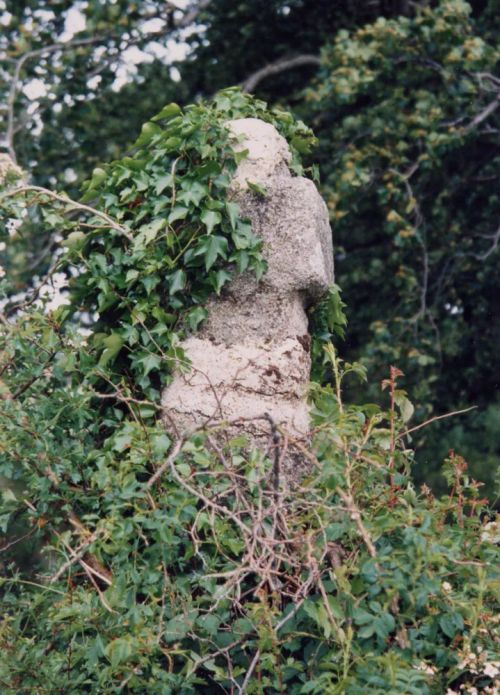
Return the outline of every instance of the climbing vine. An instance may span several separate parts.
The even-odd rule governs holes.
[[[71,284],[72,306],[94,317],[92,337],[89,342],[97,369],[112,378],[126,373],[147,398],[157,399],[159,384],[167,378],[163,356],[177,363],[184,358],[177,342],[182,332],[195,330],[206,315],[204,304],[211,293],[219,294],[234,273],[253,271],[259,279],[265,270],[260,241],[253,235],[250,222],[241,218],[238,205],[229,194],[230,181],[238,163],[246,154],[246,150],[236,151],[227,127],[227,121],[245,116],[260,118],[274,124],[289,142],[293,154],[292,169],[301,174],[300,153],[308,150],[313,140],[311,131],[284,111],[268,110],[265,103],[229,88],[216,96],[212,102],[187,107],[183,112],[176,104],[168,104],[144,126],[131,155],[94,171],[78,207],[39,189],[22,187],[7,199],[11,206],[10,212],[19,214],[20,195],[30,212],[55,229],[63,230],[66,255],[60,257],[61,267],[71,263],[75,271]],[[76,220],[68,221],[67,211],[85,214]],[[81,203],[91,204],[97,214],[89,213]]]

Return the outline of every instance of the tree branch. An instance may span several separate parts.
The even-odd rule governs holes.
[[[69,206],[73,209],[80,210],[101,218],[106,224],[106,226],[116,231],[127,238],[131,242],[133,239],[131,233],[124,227],[116,222],[105,213],[84,204],[75,201],[67,197],[58,194],[48,189],[38,186],[21,186],[21,187],[10,190],[0,196],[0,203],[5,198],[25,193],[33,192],[42,194]]]
[[[465,128],[466,131],[468,132],[477,126],[481,123],[493,113],[500,105],[500,92],[494,100],[489,103],[483,110],[479,112]]]
[[[307,54],[303,54],[287,59],[280,59],[267,65],[248,76],[240,85],[241,89],[246,92],[252,92],[260,82],[269,77],[276,74],[299,67],[307,65],[313,65],[317,66],[321,65],[321,60],[319,56]]]
[[[187,10],[185,15],[174,24],[175,29],[184,28],[188,26],[196,19],[200,12],[206,8],[210,4],[211,0],[199,0],[199,2],[194,4],[191,8]]]
[[[487,235],[492,241],[490,248],[484,252],[479,254],[474,254],[474,257],[479,260],[486,260],[490,255],[496,251],[500,242],[500,225],[496,232],[492,235]]]
[[[466,413],[477,408],[477,406],[472,406],[467,408],[455,411],[432,417],[420,424],[406,430],[399,434],[397,437],[398,440],[406,436],[411,433],[421,429],[425,427],[433,422],[450,417],[457,415]]]

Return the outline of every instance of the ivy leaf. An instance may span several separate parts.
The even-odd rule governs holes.
[[[197,208],[200,204],[201,200],[208,195],[208,186],[197,181],[183,182],[183,191],[177,196],[177,200],[184,203],[188,206],[192,204]]]
[[[189,210],[185,207],[181,206],[175,206],[170,213],[168,219],[168,223],[171,224],[176,221],[181,219],[185,219]]]
[[[61,244],[71,252],[77,252],[81,250],[85,244],[87,239],[87,235],[83,232],[79,231],[72,231],[67,237]]]
[[[116,433],[113,439],[113,450],[120,453],[125,451],[131,447],[134,432],[132,427],[127,422],[124,427]]]
[[[146,122],[142,127],[141,132],[134,145],[140,147],[150,142],[151,139],[156,135],[162,132],[162,129],[157,124],[150,122]]]
[[[235,259],[238,271],[241,275],[249,266],[250,257],[249,254],[246,250],[242,250],[235,254]]]
[[[201,214],[200,218],[207,228],[207,233],[210,235],[214,227],[220,223],[222,218],[220,213],[216,211],[210,210],[205,208]]]
[[[221,269],[215,273],[212,273],[210,277],[210,281],[217,295],[219,295],[222,288],[225,283],[231,280],[231,275],[226,271]]]
[[[395,401],[399,408],[403,422],[405,423],[409,421],[413,415],[415,409],[414,406],[408,398],[404,395],[400,394],[395,394]]]
[[[265,260],[258,258],[253,258],[251,266],[253,268],[257,281],[260,280],[267,269],[267,263]]]
[[[17,502],[17,499],[15,494],[13,490],[9,488],[5,488],[7,489],[2,490],[2,496],[5,503],[12,502]]]
[[[149,188],[150,180],[148,175],[142,170],[138,175],[134,176],[132,179],[136,186],[136,190],[139,192],[143,192]]]
[[[102,340],[102,343],[105,347],[99,361],[99,366],[104,367],[111,361],[114,360],[122,348],[124,343],[122,336],[117,333],[111,333]]]
[[[173,177],[171,173],[168,173],[158,178],[156,183],[155,190],[155,194],[159,195],[168,187],[172,187],[173,183]]]
[[[166,119],[170,119],[180,114],[181,112],[181,108],[177,103],[172,102],[163,107],[159,113],[154,116],[151,120],[156,121]]]
[[[124,661],[126,661],[132,654],[132,644],[129,637],[122,637],[113,640],[108,644],[105,650],[106,655],[113,667],[117,666]]]
[[[344,328],[347,324],[347,319],[343,310],[345,305],[340,296],[341,289],[336,285],[334,284],[329,287],[328,293],[324,301],[326,310],[328,328],[331,333],[341,338],[344,338]]]
[[[258,196],[264,198],[267,196],[267,192],[265,188],[261,185],[257,183],[251,181],[247,179],[246,182],[248,186],[249,189]]]
[[[150,295],[151,291],[157,286],[160,281],[160,277],[156,275],[149,275],[141,279],[141,281],[146,290],[147,294]]]
[[[232,239],[236,249],[247,249],[254,245],[258,243],[258,241],[252,232],[251,225],[247,223],[238,222],[236,231],[234,231],[232,235]]]
[[[157,456],[160,457],[165,455],[169,449],[171,444],[171,439],[164,433],[153,435],[151,440],[153,453]]]
[[[91,190],[98,188],[107,178],[107,174],[105,170],[98,167],[93,170],[92,177],[89,184],[88,188]]]
[[[203,307],[195,307],[188,312],[187,317],[187,321],[189,326],[192,331],[196,331],[200,323],[207,318],[208,314],[207,310]]]
[[[236,164],[238,164],[242,161],[247,157],[249,153],[249,149],[245,149],[237,151],[234,152],[234,156]]]
[[[125,279],[126,284],[130,284],[134,282],[138,279],[139,275],[139,271],[136,269],[130,269],[129,271],[128,269]]]
[[[157,370],[160,366],[161,362],[161,359],[159,355],[154,354],[150,353],[152,354],[147,354],[137,360],[136,363],[143,365],[143,375],[146,376],[153,370]]]
[[[459,630],[463,630],[464,624],[462,616],[458,613],[454,613],[456,614],[442,616],[439,620],[439,625],[444,634],[451,639],[453,639]]]
[[[231,226],[234,231],[238,220],[239,212],[239,205],[236,203],[227,201],[225,205],[230,221]]]
[[[214,235],[206,238],[199,246],[200,252],[203,251],[205,263],[205,269],[208,271],[213,265],[219,256],[221,256],[225,259],[227,258],[228,242],[226,238],[218,235]]]
[[[141,250],[155,239],[159,232],[167,226],[167,220],[160,218],[148,224],[140,227],[139,232],[133,243],[133,247],[134,251]]]
[[[179,269],[172,274],[169,278],[169,294],[172,295],[184,289],[186,285],[187,277],[185,271],[181,269]]]
[[[11,513],[7,513],[5,514],[1,514],[0,517],[0,532],[1,530],[3,534],[6,532],[12,515]]]
[[[296,149],[300,154],[309,154],[314,143],[310,138],[308,139],[298,136],[292,137],[291,144],[292,148]]]

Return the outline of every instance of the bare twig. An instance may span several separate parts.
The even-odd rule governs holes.
[[[158,411],[163,411],[162,407],[153,401],[137,399],[123,394],[112,382],[110,382],[115,388],[115,393],[101,393],[92,388],[90,388],[93,397],[103,400],[113,399],[127,404],[131,403],[137,405],[144,405],[153,408]]]
[[[9,190],[0,195],[0,202],[6,198],[32,192],[41,194],[58,201],[68,206],[74,210],[78,210],[86,212],[103,220],[106,224],[104,225],[116,231],[127,238],[130,241],[134,240],[131,234],[126,228],[119,224],[105,213],[89,206],[73,200],[68,197],[61,195],[43,187],[27,185],[29,186],[23,186]]]
[[[480,72],[468,73],[468,74],[473,77],[480,80],[487,80],[500,87],[500,77],[496,76],[489,72],[485,72],[479,71]]]
[[[488,236],[492,241],[490,248],[484,252],[479,254],[474,254],[474,256],[477,260],[481,260],[481,261],[485,260],[492,254],[496,251],[500,242],[500,225],[495,233]]]
[[[179,438],[174,443],[171,451],[164,463],[163,463],[149,479],[146,484],[146,489],[151,489],[165,472],[167,469],[171,468],[172,464],[179,453],[186,440]]]
[[[81,544],[77,550],[70,549],[71,556],[50,579],[48,583],[53,584],[73,565],[80,562],[80,561],[86,554],[89,548],[95,541],[98,537],[100,533],[94,532],[88,539]]]
[[[492,114],[496,109],[500,107],[500,92],[494,100],[493,100],[481,111],[473,118],[467,126],[465,126],[465,131],[468,132],[476,127]]]
[[[450,417],[457,415],[466,413],[477,408],[477,406],[472,406],[464,409],[451,412],[437,416],[435,416],[418,425],[408,429],[398,435],[397,438],[398,439],[402,438],[415,431],[419,430],[433,422]]]
[[[275,422],[268,412],[263,415],[268,421],[271,428],[273,459],[273,484],[275,503],[277,503],[278,499],[280,483],[280,465],[281,461],[280,452],[280,435]]]
[[[360,512],[351,496],[345,492],[339,487],[336,488],[337,492],[346,505],[347,509],[351,516],[351,518],[355,523],[369,553],[372,558],[377,558],[377,553],[374,544],[369,534],[362,521]]]
[[[32,534],[38,529],[34,528],[33,529],[9,542],[0,548],[0,553],[2,553],[6,551],[10,548],[21,542],[32,535]]]
[[[253,673],[259,661],[261,653],[260,649],[258,649],[255,654],[249,666],[243,682],[241,687],[240,694],[244,695],[248,686]]]
[[[308,65],[313,65],[317,66],[321,65],[321,60],[319,56],[307,54],[304,54],[289,58],[280,59],[267,65],[248,76],[240,85],[242,90],[246,92],[252,92],[260,82],[269,77],[289,70]]]

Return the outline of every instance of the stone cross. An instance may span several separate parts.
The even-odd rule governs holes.
[[[198,333],[186,339],[182,345],[193,366],[188,374],[177,373],[162,395],[165,426],[178,433],[195,428],[209,428],[225,422],[232,433],[243,432],[258,445],[270,436],[267,415],[294,438],[308,438],[309,420],[306,393],[310,376],[310,342],[306,309],[323,295],[333,281],[333,261],[332,238],[326,206],[312,181],[292,175],[288,167],[292,157],[286,141],[273,126],[258,119],[249,118],[231,121],[227,125],[235,137],[235,149],[248,150],[248,154],[238,167],[231,185],[232,196],[240,205],[241,214],[251,220],[253,232],[263,240],[263,255],[269,267],[259,282],[249,271],[234,278],[220,296],[212,298],[207,305],[208,317]],[[265,188],[266,196],[261,196],[249,190],[248,181]]]

